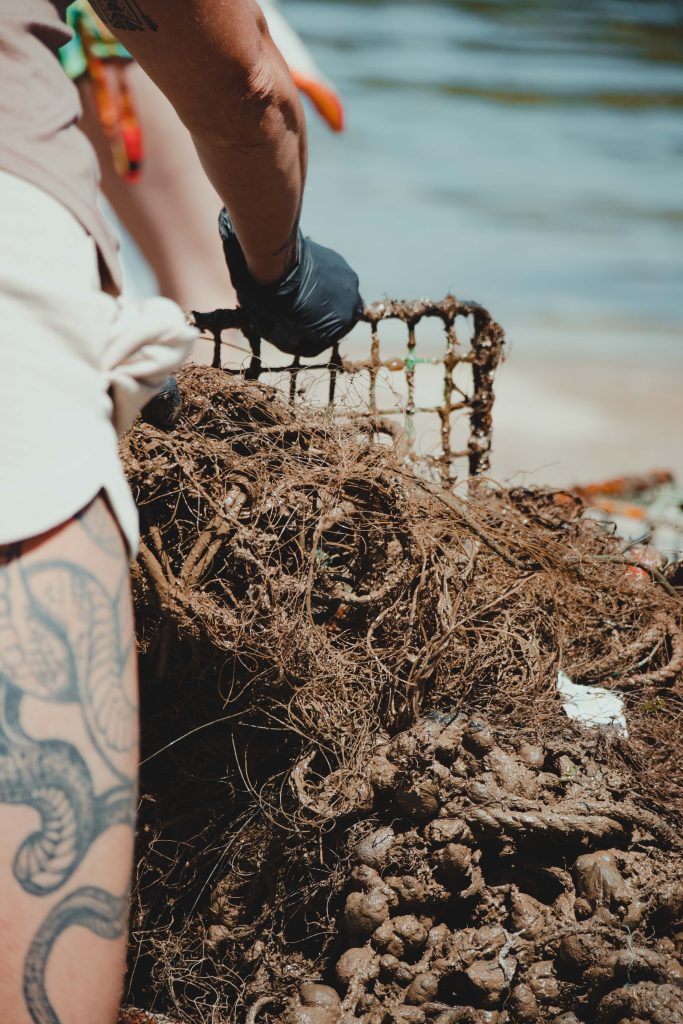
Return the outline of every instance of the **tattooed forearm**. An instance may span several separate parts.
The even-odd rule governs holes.
[[[33,695],[56,703],[79,703],[91,738],[100,755],[122,783],[114,792],[127,802],[127,820],[133,821],[134,790],[129,761],[136,734],[136,705],[122,683],[128,661],[134,657],[129,636],[119,620],[126,610],[123,593],[112,600],[96,578],[74,563],[44,561],[22,569],[17,561],[0,570],[0,802],[30,805],[41,814],[41,829],[26,839],[15,858],[15,876],[25,890],[37,894],[51,892],[60,887],[78,866],[96,837],[109,827],[110,793],[96,797],[89,769],[82,755],[72,744],[55,740],[34,741],[21,730],[19,715],[22,698]]]
[[[75,517],[84,532],[93,543],[105,554],[114,559],[120,559],[123,548],[123,542],[121,534],[103,500],[98,498]]]
[[[45,976],[50,953],[59,936],[69,927],[78,926],[87,928],[103,939],[116,939],[123,935],[126,928],[128,909],[127,897],[115,897],[104,890],[96,887],[82,887],[64,898],[49,914],[31,943],[25,964],[23,987],[26,1006],[34,1024],[60,1024],[46,991]]]
[[[142,8],[135,0],[91,0],[91,5],[99,16],[115,31],[142,31],[149,30],[156,32],[158,28],[157,24]]]
[[[0,803],[29,807],[39,814],[39,826],[31,835],[17,834],[12,876],[24,892],[40,897],[60,891],[83,863],[96,840],[115,826],[135,827],[135,763],[137,721],[132,620],[127,578],[127,560],[116,526],[102,498],[97,500],[70,526],[77,558],[83,543],[81,529],[96,545],[88,544],[84,562],[41,556],[41,546],[26,554],[19,545],[0,553]],[[31,943],[24,967],[24,1000],[34,1024],[60,1024],[46,991],[45,975],[52,947],[64,930],[78,924],[109,940],[124,935],[128,900],[111,896],[105,889],[87,885],[63,897],[46,917]],[[49,722],[52,705],[63,738],[37,738],[31,735],[33,721]],[[91,564],[100,568],[100,576],[90,570]]]
[[[0,740],[0,802],[30,806],[40,814],[41,828],[27,837],[19,848],[14,861],[14,875],[24,890],[34,895],[43,895],[57,890],[68,879],[80,862],[93,840],[97,814],[90,774],[83,760],[72,745],[56,741],[33,742],[29,740],[12,746]]]
[[[59,703],[80,704],[92,739],[102,757],[113,771],[125,781],[129,773],[129,753],[135,741],[136,704],[121,682],[133,657],[126,577],[122,575],[118,592],[113,599],[96,577],[72,561],[36,561],[24,569],[17,561],[0,571],[0,679],[9,690]]]

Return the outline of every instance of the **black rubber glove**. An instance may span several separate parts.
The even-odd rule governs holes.
[[[141,416],[144,421],[161,429],[170,430],[175,426],[180,416],[183,404],[182,397],[175,378],[170,376],[155,397],[150,400],[141,410]]]
[[[306,357],[316,356],[348,333],[361,316],[364,306],[358,290],[358,277],[340,255],[307,239],[299,231],[297,264],[279,283],[264,286],[255,281],[249,272],[244,255],[226,210],[222,209],[219,219],[219,228],[226,260],[239,303],[251,319],[256,332],[283,352]]]

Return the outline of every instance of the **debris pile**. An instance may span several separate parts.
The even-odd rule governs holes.
[[[370,1024],[406,1024],[559,1020],[607,1021],[636,1018],[675,1021],[680,1006],[682,971],[673,942],[665,935],[683,910],[680,870],[670,859],[678,840],[663,820],[633,803],[619,775],[603,768],[581,736],[561,730],[543,746],[505,732],[500,737],[483,719],[432,714],[375,751],[369,767],[374,817],[350,830],[348,879],[337,921],[338,938],[331,986],[303,984],[284,1015],[291,1024],[336,1024],[358,1020]]]
[[[636,477],[621,477],[574,487],[572,491],[581,498],[599,521],[614,523],[621,538],[629,542],[631,554],[636,553],[642,561],[649,561],[675,581],[680,578],[681,559],[683,555],[683,494],[672,473],[665,470],[656,470]]]
[[[192,366],[178,375],[184,408],[172,432],[139,421],[124,443],[124,460],[141,513],[142,545],[134,576],[142,673],[143,767],[139,858],[132,924],[129,1001],[177,1021],[312,1024],[576,1021],[676,1023],[683,861],[674,825],[681,802],[681,605],[676,590],[659,572],[633,574],[619,542],[583,515],[582,502],[571,494],[472,487],[463,495],[416,478],[362,421],[338,425],[325,414],[287,405],[273,388]],[[558,672],[580,685],[615,687],[624,695],[628,739],[615,730],[583,730],[563,715]]]

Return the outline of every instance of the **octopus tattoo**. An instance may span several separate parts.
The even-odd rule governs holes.
[[[135,654],[124,631],[128,577],[122,573],[119,592],[112,598],[96,577],[76,562],[55,560],[26,561],[15,557],[0,565],[0,803],[30,806],[39,814],[40,826],[20,844],[13,862],[14,877],[25,892],[38,897],[58,892],[69,880],[98,836],[116,824],[135,825],[135,786],[128,767],[136,733],[137,707],[124,687],[127,663]],[[105,938],[116,938],[125,930],[127,901],[96,887],[83,887],[69,893],[52,908],[33,939],[24,967],[24,996],[31,1019],[38,1024],[60,1024],[45,991],[45,973],[52,946],[65,929],[78,924]],[[60,740],[31,738],[21,725],[22,702],[28,698],[80,706],[90,739],[116,781],[107,791],[96,793],[88,763],[74,744]],[[92,540],[93,522],[83,531]],[[103,551],[107,536],[101,531]],[[94,528],[102,526],[94,517]]]

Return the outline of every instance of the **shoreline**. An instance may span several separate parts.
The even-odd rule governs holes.
[[[602,359],[548,357],[542,360],[514,354],[498,369],[494,410],[492,476],[503,482],[546,484],[552,486],[567,486],[624,474],[640,474],[655,469],[670,469],[678,481],[683,480],[683,460],[681,396],[683,389],[683,364],[645,366]]]
[[[652,361],[648,366],[625,360],[613,360],[575,353],[571,358],[548,353],[543,357],[518,349],[509,353],[496,374],[493,416],[493,443],[490,477],[502,484],[533,484],[562,487],[588,483],[622,475],[638,475],[656,469],[670,470],[678,481],[683,481],[683,413],[680,408],[683,391],[683,361]],[[420,366],[416,379],[416,396],[419,406],[438,404],[443,386],[442,367]],[[415,450],[429,451],[439,438],[436,420],[417,414]],[[326,374],[301,375],[309,401],[324,406],[327,394]],[[382,384],[389,406],[405,397],[405,379],[402,373],[382,373]],[[366,390],[359,382],[350,382],[337,393],[353,406],[362,408]],[[210,363],[214,344],[203,340],[198,342],[192,359],[201,363]],[[367,343],[356,334],[344,353],[352,359],[365,354]],[[227,345],[224,349],[224,365],[240,365],[236,350]],[[405,351],[398,336],[385,347],[385,353]],[[225,337],[244,351],[248,346],[239,335],[229,339]],[[282,357],[266,347],[266,354],[282,362]],[[274,384],[278,379],[265,375],[264,379]]]

